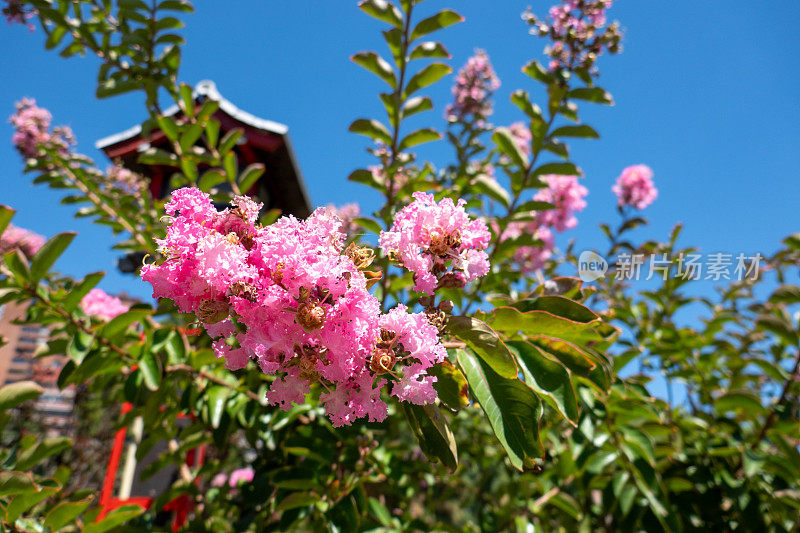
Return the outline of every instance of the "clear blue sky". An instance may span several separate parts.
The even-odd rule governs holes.
[[[627,29],[623,54],[601,59],[601,84],[615,95],[615,108],[586,108],[581,116],[603,135],[600,141],[586,141],[573,145],[574,160],[584,169],[590,194],[577,229],[560,237],[559,244],[574,236],[582,248],[606,248],[596,224],[606,220],[617,221],[610,187],[623,166],[643,162],[654,168],[660,196],[646,214],[653,224],[639,233],[643,237],[664,237],[677,221],[687,224],[682,242],[699,245],[705,252],[771,252],[783,236],[800,230],[797,154],[800,148],[800,37],[796,29],[800,8],[798,0],[773,1],[766,10],[760,2],[737,0],[620,0],[609,14]],[[368,188],[345,181],[348,173],[367,162],[366,139],[346,132],[349,122],[361,116],[378,116],[380,82],[347,59],[354,51],[376,48],[385,53],[379,30],[382,24],[362,14],[353,1],[280,2],[199,0],[187,23],[181,79],[192,84],[206,78],[214,79],[223,95],[240,107],[259,116],[287,124],[314,204],[357,202],[374,207],[377,198]],[[127,128],[145,117],[138,95],[97,101],[94,96],[97,61],[91,58],[65,60],[43,49],[42,32],[30,33],[20,26],[0,27],[4,83],[0,85],[0,116],[11,115],[14,101],[28,95],[53,112],[54,123],[71,125],[79,141],[78,149],[106,166],[105,157],[94,148],[94,140]],[[451,64],[458,69],[477,46],[487,50],[501,79],[493,122],[499,126],[521,119],[521,113],[507,100],[511,91],[534,85],[520,71],[520,66],[540,52],[544,42],[529,35],[519,16],[528,4],[543,14],[550,2],[528,1],[430,0],[420,10],[452,7],[466,16],[466,22],[437,34],[454,56]],[[73,276],[104,268],[109,274],[101,287],[148,297],[149,289],[135,277],[117,275],[110,231],[72,218],[72,208],[58,205],[61,194],[32,184],[21,172],[21,161],[10,145],[11,127],[3,121],[0,132],[0,201],[19,210],[14,222],[48,236],[70,228],[81,233],[57,267]],[[442,114],[452,77],[430,90],[437,108],[420,120],[444,128]],[[448,163],[451,151],[443,141],[426,147],[420,154],[441,167]]]

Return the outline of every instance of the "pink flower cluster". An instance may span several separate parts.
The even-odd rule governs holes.
[[[511,124],[508,128],[520,152],[527,156],[531,154],[531,145],[532,135],[528,125],[523,122],[519,121]]]
[[[403,401],[430,403],[436,396],[427,369],[447,356],[435,328],[422,314],[409,314],[402,306],[382,315],[378,300],[367,291],[368,282],[362,270],[373,261],[371,250],[350,246],[345,250],[340,219],[323,207],[304,221],[285,216],[267,228],[255,225],[260,207],[247,197],[235,197],[234,207],[220,212],[214,208],[208,195],[193,187],[175,191],[165,209],[172,218],[165,238],[157,243],[165,259],[161,264],[143,265],[142,278],[153,285],[153,297],[172,299],[181,311],[194,313],[215,340],[212,346],[218,357],[224,357],[229,370],[241,369],[253,358],[265,373],[277,376],[266,395],[269,402],[287,409],[302,402],[315,382],[325,390],[319,397],[335,427],[348,424],[363,416],[378,422],[387,416],[387,406],[379,396],[388,379],[394,383],[391,394]]]
[[[397,214],[391,230],[380,234],[379,244],[386,254],[414,273],[415,290],[431,295],[440,287],[463,287],[466,283],[486,274],[489,269],[488,257],[485,251],[491,237],[484,221],[478,219],[471,220],[464,208],[465,202],[462,198],[456,205],[449,197],[437,203],[431,194],[417,192],[412,195],[416,199]]]
[[[367,169],[372,175],[375,181],[383,185],[386,189],[387,194],[394,195],[409,182],[410,177],[408,172],[402,165],[398,166],[391,177],[387,175],[386,168],[390,166],[392,162],[390,153],[385,144],[378,142],[376,147],[370,150],[372,154],[380,160],[381,164],[367,167]]]
[[[6,19],[9,24],[20,24],[26,26],[31,32],[36,28],[29,21],[37,12],[35,9],[26,7],[20,0],[5,0],[6,6],[1,10]]]
[[[537,216],[539,225],[552,227],[559,232],[574,228],[577,224],[575,213],[583,210],[587,204],[584,199],[588,192],[587,188],[580,184],[577,176],[547,175],[541,177],[547,183],[547,187],[539,190],[534,196],[534,200],[547,202],[553,204],[554,208],[539,212]]]
[[[452,90],[454,101],[446,107],[445,118],[453,122],[466,119],[474,119],[479,127],[483,126],[485,119],[493,113],[492,106],[490,99],[491,93],[497,90],[500,86],[500,81],[496,75],[485,51],[476,49],[475,55],[471,57],[459,72]]]
[[[106,171],[106,185],[112,188],[117,189],[130,194],[141,190],[145,183],[144,178],[138,174],[124,167],[117,165],[110,165]]]
[[[640,210],[644,209],[652,203],[658,196],[658,192],[653,182],[653,171],[648,166],[640,164],[627,167],[622,172],[612,189],[613,193],[617,196],[619,207],[630,206]]]
[[[361,213],[359,203],[350,203],[338,207],[331,204],[327,206],[330,212],[342,221],[342,226],[341,230],[349,237],[354,235],[359,231],[360,227],[354,220],[359,217]]]
[[[531,33],[550,37],[552,43],[544,50],[551,59],[549,67],[552,71],[561,68],[573,69],[578,68],[592,68],[598,56],[605,50],[614,53],[618,52],[621,36],[619,25],[615,23],[603,29],[606,24],[606,10],[611,7],[613,0],[563,0],[549,9],[548,20],[541,20],[528,11],[523,14],[523,19],[533,27]]]
[[[543,268],[547,260],[551,257],[555,245],[553,230],[560,232],[573,228],[577,225],[576,213],[583,210],[587,205],[584,199],[588,192],[586,188],[580,184],[577,176],[546,175],[541,178],[547,183],[547,187],[539,190],[534,196],[533,200],[551,203],[555,207],[551,209],[535,212],[534,220],[527,222],[511,222],[503,233],[501,240],[519,237],[523,234],[530,234],[536,239],[543,241],[541,245],[531,246],[525,245],[519,246],[515,252],[515,259],[523,272],[529,272]]]
[[[66,127],[59,127],[50,132],[50,127],[52,119],[50,112],[43,108],[37,107],[34,99],[24,98],[16,104],[16,111],[9,119],[10,123],[15,127],[15,132],[12,137],[12,142],[18,150],[24,157],[32,158],[37,156],[41,146],[50,146],[60,150],[65,151],[70,144],[74,144],[74,139],[71,130]]]
[[[110,320],[119,315],[128,311],[130,307],[122,302],[119,298],[110,295],[98,288],[94,288],[81,299],[80,306],[85,315],[94,316],[106,321]]]
[[[0,254],[6,253],[17,248],[29,257],[33,256],[45,242],[44,237],[31,231],[16,226],[9,224],[0,236]]]
[[[235,470],[232,472],[228,481],[229,486],[233,488],[237,487],[241,482],[248,483],[253,481],[254,475],[254,470],[250,467],[246,467],[244,468]]]

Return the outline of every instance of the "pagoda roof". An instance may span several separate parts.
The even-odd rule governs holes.
[[[299,167],[296,160],[289,137],[289,127],[283,124],[258,117],[239,108],[220,94],[214,82],[210,80],[202,80],[193,88],[193,97],[196,102],[211,100],[218,102],[219,107],[212,116],[221,121],[222,133],[237,127],[244,129],[244,136],[239,144],[244,143],[250,146],[249,153],[255,153],[256,160],[266,163],[267,173],[270,177],[270,192],[284,212],[305,218],[310,212],[310,202]],[[163,145],[166,140],[162,131],[156,129],[147,136],[142,136],[142,125],[138,124],[130,128],[96,141],[95,146],[113,160],[122,160],[124,165],[134,164],[137,154],[153,145]],[[181,115],[182,111],[177,104],[163,111],[165,116]],[[276,179],[283,182],[277,184]],[[262,160],[265,156],[269,161]]]
[[[263,131],[283,136],[288,136],[288,126],[280,123],[258,117],[240,109],[220,94],[212,80],[202,80],[195,87],[192,94],[194,99],[205,98],[219,102],[219,109],[232,118],[238,120],[244,124]],[[129,140],[140,135],[142,131],[142,126],[139,124],[118,133],[110,135],[96,141],[95,147],[102,150],[121,142]],[[181,111],[178,105],[173,105],[164,111],[164,116],[172,116],[177,114]]]

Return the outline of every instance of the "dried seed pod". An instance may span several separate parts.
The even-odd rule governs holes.
[[[319,302],[314,300],[306,300],[299,303],[296,313],[296,322],[308,331],[321,328],[324,324],[326,314],[325,310]]]
[[[357,269],[362,270],[368,267],[373,263],[375,256],[374,252],[371,248],[365,247],[358,247],[355,243],[351,243],[346,249],[344,253],[353,263]]]
[[[369,369],[377,375],[382,375],[390,372],[397,362],[397,358],[393,352],[393,351],[387,349],[377,348],[371,357],[369,364]]]
[[[230,307],[227,302],[207,299],[208,300],[202,300],[196,312],[197,319],[206,324],[212,324],[220,322],[229,316],[230,311]]]

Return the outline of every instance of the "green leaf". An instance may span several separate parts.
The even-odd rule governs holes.
[[[218,150],[220,154],[224,157],[232,150],[242,136],[244,132],[241,128],[234,128],[229,131],[225,134],[220,142]]]
[[[146,351],[139,360],[139,367],[141,368],[145,384],[150,390],[156,390],[159,388],[161,381],[161,370],[157,359],[153,353],[149,351]]]
[[[82,533],[103,533],[119,526],[144,513],[145,509],[135,505],[126,505],[113,510],[105,518],[98,522],[93,522],[88,524],[84,524]]]
[[[133,309],[115,317],[105,325],[101,332],[104,337],[111,338],[124,331],[131,325],[142,320],[153,312],[148,309]]]
[[[217,168],[212,168],[203,173],[198,183],[198,187],[205,192],[209,192],[214,187],[226,181],[225,175]]]
[[[295,492],[291,493],[279,503],[275,508],[276,513],[285,511],[301,507],[306,507],[315,503],[318,498],[313,494],[306,491],[301,492]]]
[[[184,108],[185,112],[192,118],[195,114],[195,108],[192,87],[185,83],[181,83],[179,87],[179,91]]]
[[[41,395],[44,391],[39,385],[31,381],[22,381],[3,386],[0,390],[0,413],[17,406],[29,400],[34,399]]]
[[[566,162],[557,162],[555,163],[550,163],[544,164],[536,168],[532,173],[532,177],[536,177],[540,176],[553,174],[557,175],[582,176],[582,171],[577,166],[572,163]]]
[[[239,187],[242,193],[245,194],[253,187],[265,172],[265,166],[261,163],[254,163],[247,166],[242,172],[239,177]]]
[[[509,207],[511,200],[510,195],[506,189],[495,179],[484,174],[480,174],[473,180],[473,187],[477,190],[491,197],[505,207]]]
[[[508,346],[518,354],[517,360],[523,375],[525,383],[541,396],[565,418],[576,426],[578,419],[578,408],[577,397],[571,381],[569,371],[560,363],[552,359],[538,347],[526,341],[509,341]]]
[[[355,54],[351,57],[352,61],[373,73],[395,90],[397,86],[397,80],[394,72],[390,64],[379,55],[371,51],[369,52],[362,52]]]
[[[56,235],[47,241],[34,255],[31,259],[30,269],[31,277],[31,281],[36,282],[40,280],[49,270],[69,245],[77,234],[76,232],[64,232]]]
[[[421,144],[441,139],[442,135],[434,129],[428,128],[423,128],[410,133],[404,137],[399,145],[399,150],[403,151],[408,148]]]
[[[30,271],[30,267],[27,259],[23,253],[18,247],[13,250],[3,255],[3,259],[9,269],[16,279],[21,285],[25,284],[29,281],[31,276]]]
[[[443,44],[433,41],[428,41],[416,45],[410,54],[409,59],[412,60],[424,58],[443,58],[450,59],[450,54]]]
[[[635,457],[639,457],[647,461],[651,466],[655,466],[655,454],[653,442],[649,436],[644,432],[637,428],[626,426],[620,426],[619,428],[624,437],[624,445],[632,455],[631,460],[635,460]]]
[[[348,176],[348,180],[357,183],[364,184],[379,190],[384,190],[384,184],[375,177],[372,172],[365,169],[357,169]]]
[[[213,428],[218,428],[225,408],[226,402],[231,391],[228,388],[216,385],[211,387],[207,393],[209,420]]]
[[[800,287],[793,285],[782,285],[777,288],[769,298],[770,302],[776,303],[793,304],[800,302]],[[2,224],[0,221],[0,233],[2,233]]]
[[[45,499],[59,492],[59,487],[40,487],[40,491],[30,492],[26,492],[19,494],[11,501],[6,509],[5,519],[9,523],[13,523],[26,511]]]
[[[578,322],[587,323],[600,321],[600,317],[595,313],[585,306],[568,298],[561,296],[552,295],[550,296],[540,296],[533,298],[521,300],[512,306],[523,312],[538,310],[539,311],[545,311],[557,316]]]
[[[362,0],[358,5],[360,9],[369,15],[379,20],[390,24],[396,28],[401,29],[403,26],[403,16],[399,9],[391,3],[384,0]]]
[[[160,116],[155,119],[156,120],[160,128],[165,134],[169,140],[174,142],[178,140],[179,134],[178,126],[174,119],[170,117]]]
[[[420,406],[404,402],[399,402],[418,441],[422,450],[428,458],[439,460],[453,472],[458,466],[456,443],[449,425],[439,409],[434,405]]]
[[[69,502],[63,502],[55,506],[45,515],[44,526],[50,528],[55,531],[74,521],[77,517],[83,513],[92,501],[93,497],[91,496],[82,500]]]
[[[539,434],[539,423],[542,413],[542,404],[532,390],[517,378],[507,379],[497,374],[485,363],[466,351],[460,349],[456,351],[458,361],[466,377],[473,395],[485,412],[498,439],[508,455],[514,467],[520,470],[535,467],[534,457],[543,457],[544,451]]]
[[[186,13],[193,13],[194,11],[193,5],[189,1],[185,0],[164,0],[158,4],[158,10],[169,10],[181,12]]]
[[[9,207],[4,205],[0,205],[0,236],[4,232],[13,217],[16,212],[15,210]]]
[[[226,179],[232,183],[236,180],[238,173],[238,164],[236,155],[234,151],[230,151],[223,157],[223,166],[226,175]]]
[[[387,128],[383,124],[376,120],[372,119],[358,119],[350,125],[349,130],[351,132],[363,135],[377,141],[382,141],[387,144],[391,144],[392,140],[392,137]]]
[[[574,498],[568,494],[563,492],[559,492],[552,497],[548,502],[566,513],[576,520],[581,520],[581,515],[580,506]]]
[[[208,142],[211,147],[216,147],[219,139],[219,134],[221,123],[217,120],[208,118],[206,124],[205,129]]]
[[[31,473],[12,471],[4,471],[0,473],[0,497],[31,493],[39,491],[39,487],[34,481]]]
[[[406,101],[402,108],[402,117],[408,117],[421,112],[433,109],[433,104],[431,98],[424,96],[411,97]]]
[[[730,391],[719,397],[714,403],[714,407],[717,412],[722,413],[729,411],[741,410],[750,415],[756,415],[764,413],[766,409],[757,395],[749,391]]]
[[[452,71],[451,67],[442,63],[432,63],[422,69],[410,78],[406,87],[403,93],[403,98],[407,98],[415,92],[436,82]]]
[[[510,131],[506,128],[497,128],[492,136],[492,140],[501,152],[509,157],[515,165],[522,169],[526,169],[528,165],[527,157],[520,149]]]
[[[450,361],[446,360],[435,365],[428,370],[428,374],[437,377],[434,387],[437,392],[439,399],[445,406],[454,411],[462,409],[469,405],[468,384],[462,372],[454,365]]]
[[[138,158],[138,162],[145,165],[163,165],[175,167],[179,166],[179,161],[176,155],[157,148],[149,148],[140,154]]]
[[[592,341],[603,341],[602,337],[594,330],[592,326],[600,323],[599,319],[594,321],[584,322],[566,319],[544,311],[537,310],[524,312],[512,307],[497,307],[487,318],[488,324],[496,330],[510,334],[521,332],[526,335],[545,335],[575,342]]]
[[[788,345],[795,345],[799,342],[798,338],[798,334],[793,328],[791,324],[786,320],[778,316],[772,315],[762,315],[758,317],[756,324],[758,328],[771,332],[777,335]]]
[[[100,282],[106,273],[101,271],[88,274],[70,290],[64,298],[61,303],[62,308],[67,312],[71,312],[75,310],[84,296]]]
[[[444,10],[434,15],[422,20],[415,27],[411,34],[410,42],[436,31],[450,26],[463,21],[463,17],[454,11],[450,10]]]
[[[551,133],[550,137],[554,138],[561,137],[597,138],[601,136],[592,127],[584,124],[585,125],[570,125],[559,127]]]
[[[19,455],[16,463],[15,468],[26,471],[30,470],[40,462],[46,458],[56,454],[72,446],[71,439],[64,437],[46,437],[40,441],[35,445],[30,447]]]
[[[455,316],[448,319],[447,330],[464,342],[499,375],[510,378],[516,378],[518,371],[517,366],[511,352],[495,331],[489,325],[473,317]]]
[[[549,85],[555,81],[555,79],[552,74],[545,69],[537,60],[533,60],[523,67],[522,71],[527,75],[533,79]]]
[[[516,90],[511,95],[511,101],[530,118],[539,121],[543,121],[541,109],[535,104],[530,101],[529,94],[523,90]]]
[[[179,143],[182,151],[185,154],[189,153],[203,133],[204,129],[201,123],[197,122],[188,127],[184,133],[180,137]]]
[[[368,218],[358,217],[354,219],[353,218],[353,222],[363,228],[376,234],[376,235],[380,235],[382,229],[380,225],[375,220]]]
[[[613,98],[610,93],[599,87],[578,87],[580,88],[573,89],[567,93],[567,98],[578,99],[597,103],[613,105],[614,103]]]
[[[68,32],[68,27],[61,25],[55,26],[45,42],[45,49],[50,50],[56,48],[61,42]]]

